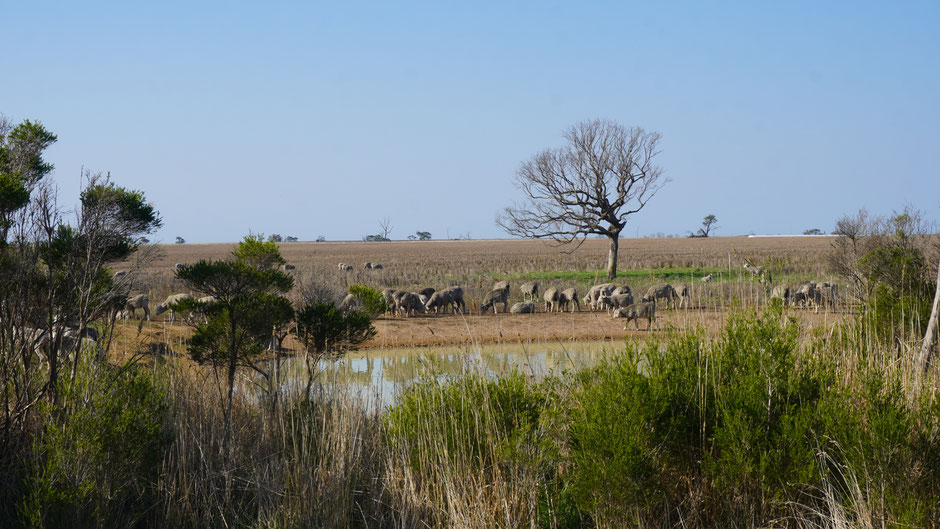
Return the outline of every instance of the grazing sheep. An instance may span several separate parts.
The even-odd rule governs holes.
[[[701,281],[705,283],[708,283],[712,281],[714,277],[714,275],[713,274],[709,274],[701,278]]]
[[[171,322],[175,321],[175,311],[172,311],[171,305],[183,300],[192,299],[191,294],[182,293],[170,295],[165,300],[165,301],[157,305],[154,311],[154,315],[159,315],[170,310],[170,317],[169,321]],[[190,318],[187,315],[187,320]]]
[[[601,295],[609,295],[618,287],[612,283],[605,283],[591,287],[583,300],[586,305],[590,305],[591,309],[594,310],[598,308],[597,302]]]
[[[543,298],[545,305],[545,312],[555,312],[557,308],[560,311],[561,294],[556,287],[550,287],[544,291]]]
[[[176,263],[174,267],[176,269],[174,270],[179,270],[183,269],[185,265],[181,263]]]
[[[510,282],[507,280],[502,280],[495,283],[491,290],[497,290],[501,289],[508,290],[510,289]]]
[[[434,292],[429,298],[425,306],[427,311],[433,310],[435,314],[442,312],[446,313],[448,306],[451,306],[451,303],[447,296],[442,292]]]
[[[521,285],[520,289],[523,295],[523,299],[526,300],[534,301],[534,298],[538,293],[539,286],[537,282],[528,282]]]
[[[615,309],[626,307],[634,303],[634,298],[631,292],[624,294],[618,294],[609,296],[607,295],[602,295],[598,301],[598,307],[601,309],[607,309],[609,314]]]
[[[688,306],[691,300],[690,287],[687,285],[680,285],[677,292],[679,299],[679,305],[684,308],[688,308]]]
[[[392,304],[396,315],[401,312],[401,306],[400,301],[403,296],[410,292],[403,290],[397,290],[392,293]]]
[[[790,299],[790,287],[785,285],[779,285],[774,287],[771,291],[771,299],[780,299],[784,304],[788,304]]]
[[[407,318],[425,312],[425,305],[422,303],[418,294],[410,292],[406,292],[398,299],[399,306],[401,311]]]
[[[580,303],[578,297],[577,291],[574,287],[563,290],[560,294],[561,311],[570,310],[570,312],[574,312],[575,306],[580,313]]]
[[[114,273],[114,277],[118,279],[122,278],[126,276],[127,272],[122,270]]]
[[[675,306],[678,298],[678,294],[674,288],[669,283],[665,284],[655,285],[649,288],[645,297],[644,296],[644,301],[655,301],[659,299],[666,299],[666,308],[668,309],[671,303]]]
[[[428,298],[435,293],[435,289],[432,287],[429,287],[422,289],[417,292],[419,295],[423,295],[428,297]]]
[[[144,320],[150,320],[149,300],[149,296],[145,294],[140,294],[131,297],[126,300],[124,309],[122,312],[122,319],[135,316],[136,310],[141,308],[144,312]]]
[[[372,267],[372,270],[379,270],[383,269],[383,266],[381,264],[375,263],[374,263]]]
[[[838,296],[838,285],[830,282],[818,283],[814,292],[812,301],[816,307],[823,306],[827,308],[835,308]]]
[[[793,288],[791,290],[791,303],[796,304],[792,298],[797,298],[800,305],[804,307],[809,303],[813,303],[816,298],[816,283],[812,281],[805,281],[798,284]]]
[[[366,262],[364,265],[364,269],[370,270],[373,268],[373,264],[370,262]]]
[[[339,306],[340,310],[344,312],[348,312],[360,309],[362,305],[361,301],[358,297],[353,294],[348,294],[341,302]]]
[[[617,309],[612,316],[615,318],[626,318],[624,325],[625,331],[630,320],[634,320],[637,331],[639,328],[639,318],[645,318],[648,322],[647,331],[649,331],[653,322],[655,322],[655,311],[656,307],[655,302],[643,302],[630,305],[624,308]]]
[[[340,271],[345,272],[349,272],[353,270],[353,266],[343,263],[339,263],[338,268]]]
[[[627,284],[622,286],[617,286],[614,290],[610,292],[610,296],[626,294],[633,294],[630,288]]]
[[[466,313],[466,305],[464,299],[464,293],[462,288],[458,286],[454,286],[448,288],[443,291],[451,301],[452,306],[455,308],[455,312],[459,310],[460,313]]]
[[[287,263],[283,265],[282,265],[281,269],[284,271],[291,271],[296,270],[296,266],[292,264]]]
[[[382,295],[386,304],[390,307],[394,306],[394,294],[399,291],[395,289],[390,288],[386,288],[382,290]]]
[[[524,302],[518,302],[513,305],[509,311],[513,314],[528,314],[535,313],[535,304],[532,302],[526,301]]]
[[[480,313],[483,314],[490,308],[492,307],[495,315],[497,312],[496,304],[500,302],[503,306],[503,311],[504,313],[508,311],[509,288],[507,283],[505,288],[496,288],[490,291],[485,297],[480,307]]]

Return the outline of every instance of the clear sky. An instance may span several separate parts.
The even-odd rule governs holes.
[[[2,2],[3,50],[0,54],[0,111],[13,121],[39,120],[60,138],[47,152],[64,204],[76,203],[81,167],[106,172],[119,184],[144,191],[164,217],[164,227],[154,238],[171,243],[177,234],[192,242],[235,241],[250,231],[333,240],[356,239],[379,231],[379,219],[389,218],[395,240],[422,229],[435,237],[506,237],[493,221],[499,210],[522,197],[511,182],[519,164],[543,149],[561,146],[563,130],[578,121],[601,118],[662,133],[660,164],[671,182],[628,225],[623,235],[687,234],[709,213],[719,218],[717,235],[801,233],[810,228],[832,231],[835,219],[864,207],[879,215],[911,205],[936,221],[940,213],[940,2],[357,2]]]

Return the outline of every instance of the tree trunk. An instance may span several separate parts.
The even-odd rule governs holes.
[[[940,264],[938,264],[938,270],[935,296],[930,317],[920,353],[918,359],[918,367],[922,373],[927,371],[932,357],[933,349],[936,342],[938,330],[938,321],[940,309]]]
[[[619,232],[609,236],[610,241],[607,270],[607,279],[616,279],[617,264],[619,244]]]

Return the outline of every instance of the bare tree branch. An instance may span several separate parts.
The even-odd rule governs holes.
[[[526,202],[505,208],[496,223],[511,235],[528,238],[546,238],[564,244],[595,234],[611,238],[611,251],[608,261],[608,277],[616,277],[617,241],[630,216],[640,211],[668,180],[662,177],[662,169],[653,162],[658,153],[659,134],[638,128],[626,128],[614,122],[597,120],[578,123],[564,132],[566,145],[560,148],[539,153],[521,165],[514,179],[515,184],[524,194]]]

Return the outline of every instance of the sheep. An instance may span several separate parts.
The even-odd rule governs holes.
[[[560,310],[561,294],[556,287],[550,287],[544,291],[543,298],[545,305],[545,312],[555,312],[558,308]]]
[[[174,265],[174,269],[178,271],[178,270],[182,270],[185,266],[185,265],[181,263],[177,263]]]
[[[617,286],[614,290],[610,292],[610,296],[626,294],[633,294],[630,288],[627,284],[622,286]]]
[[[446,312],[448,306],[452,307],[455,313],[465,311],[465,303],[463,297],[463,291],[461,287],[455,286],[444,290],[432,293],[424,307],[429,311],[433,309],[435,313]]]
[[[486,295],[480,307],[480,313],[484,314],[488,309],[492,307],[495,315],[497,312],[496,304],[500,302],[503,306],[503,313],[507,312],[508,310],[509,287],[508,282],[504,288],[495,288]]]
[[[442,311],[446,314],[447,307],[451,305],[451,302],[443,292],[434,292],[429,298],[425,305],[427,311],[433,310],[435,314]]]
[[[144,312],[144,320],[150,320],[149,297],[145,294],[140,294],[128,298],[125,302],[124,309],[122,312],[122,319],[126,319],[135,315],[137,309],[142,309]]]
[[[583,300],[584,304],[590,305],[592,310],[596,309],[598,300],[602,294],[610,295],[617,287],[612,283],[605,283],[591,287]]]
[[[528,301],[523,302],[518,302],[513,305],[509,311],[513,314],[529,314],[535,312],[535,303]]]
[[[343,272],[349,272],[353,270],[354,269],[352,265],[350,265],[343,263],[339,263],[338,265],[338,269]]]
[[[575,306],[580,313],[580,303],[578,297],[577,290],[574,288],[569,288],[564,290],[560,294],[560,302],[562,311],[570,308],[570,312],[574,312]]]
[[[813,303],[816,298],[816,283],[812,281],[805,281],[798,284],[791,289],[791,303],[795,305],[798,301],[804,308],[807,303]]]
[[[655,285],[649,288],[646,295],[642,301],[654,301],[660,299],[666,299],[666,308],[668,309],[671,303],[675,306],[678,295],[674,288],[669,283],[665,284]]]
[[[429,299],[431,295],[435,293],[435,289],[432,287],[428,287],[423,289],[422,289],[417,292],[419,295],[423,295],[428,297]]]
[[[392,304],[396,315],[401,312],[401,305],[400,301],[403,296],[410,292],[403,290],[397,290],[392,293]]]
[[[464,293],[462,288],[458,286],[454,286],[448,288],[443,291],[449,298],[456,311],[458,310],[463,314],[466,310],[466,305],[464,299]]]
[[[534,301],[534,298],[538,293],[539,286],[537,282],[528,282],[521,285],[520,289],[523,295],[523,299],[526,300]]]
[[[781,300],[784,304],[788,304],[790,297],[790,287],[785,285],[779,285],[774,287],[771,291],[771,299],[777,299]]]
[[[419,295],[411,292],[405,292],[399,299],[399,307],[406,317],[410,317],[425,312],[425,305],[421,303]]]
[[[383,266],[381,264],[375,263],[374,263],[372,267],[372,270],[379,270],[383,269]]]
[[[684,308],[688,308],[688,306],[691,300],[690,287],[687,285],[680,285],[677,292],[679,299],[679,305]]]
[[[709,274],[701,278],[701,281],[705,283],[708,283],[712,281],[714,277],[714,275],[713,274]]]
[[[358,297],[353,294],[348,294],[341,302],[339,307],[344,313],[349,312],[360,309],[362,305],[361,301]]]
[[[817,308],[821,305],[830,308],[834,308],[836,304],[838,295],[838,285],[833,283],[825,282],[817,285],[813,295],[812,301]]]
[[[624,325],[625,331],[630,320],[634,320],[637,331],[639,328],[639,318],[646,318],[648,321],[647,331],[649,331],[653,322],[655,322],[655,310],[656,308],[655,301],[651,302],[644,302],[632,304],[624,308],[617,309],[612,316],[615,318],[626,318]]]
[[[292,264],[286,263],[285,264],[281,266],[281,269],[286,272],[296,270],[296,266]]]
[[[114,278],[119,279],[125,277],[127,273],[127,271],[121,270],[123,271],[118,271],[114,273]]]
[[[370,262],[366,262],[364,265],[364,269],[369,270],[370,270],[373,268],[373,264]]]
[[[615,309],[626,307],[634,303],[634,298],[631,292],[624,294],[618,294],[609,296],[607,295],[603,295],[599,298],[598,303],[599,308],[608,310],[609,314]]]
[[[175,313],[172,309],[171,305],[183,300],[192,299],[191,295],[184,293],[179,294],[174,294],[167,297],[164,302],[157,305],[154,311],[154,315],[159,315],[170,310],[170,322],[175,321]]]
[[[386,288],[382,290],[382,295],[385,301],[387,306],[392,307],[394,306],[394,295],[398,290],[390,288]]]

